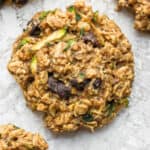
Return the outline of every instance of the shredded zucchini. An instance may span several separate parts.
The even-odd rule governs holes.
[[[34,56],[33,55],[31,62],[30,67],[32,74],[35,74],[37,71],[37,58]]]
[[[58,40],[59,39],[60,39],[65,36],[65,35],[67,31],[66,29],[62,29],[55,31],[47,37],[42,40],[34,45],[32,48],[32,50],[38,50],[45,46],[46,44],[47,43]]]

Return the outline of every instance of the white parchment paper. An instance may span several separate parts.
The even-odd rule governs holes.
[[[73,2],[73,0],[35,0],[21,8],[14,8],[6,6],[0,9],[0,124],[13,123],[29,131],[36,132],[40,132],[45,138],[48,141],[50,150],[150,150],[150,81],[150,34],[140,33],[132,28],[133,24],[133,15],[125,11],[120,13],[114,11],[115,6],[116,4],[115,0],[89,0],[88,2],[92,5],[95,10],[99,10],[100,13],[106,14],[118,24],[131,43],[134,54],[135,60],[135,69],[136,75],[133,87],[132,94],[130,98],[130,103],[129,108],[121,112],[117,118],[113,122],[113,123],[102,129],[98,129],[95,133],[90,133],[85,131],[81,131],[65,135],[57,136],[52,135],[50,131],[45,128],[42,120],[42,116],[38,113],[34,113],[26,107],[24,98],[22,94],[21,90],[12,76],[8,72],[6,67],[12,51],[12,44],[16,38],[22,31],[23,27],[25,27],[27,22],[35,12],[45,9],[52,9],[57,7],[64,8]]]

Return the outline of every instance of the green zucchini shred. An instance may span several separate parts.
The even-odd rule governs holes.
[[[19,44],[18,47],[19,48],[20,48],[26,44],[30,42],[29,41],[28,39],[22,39]]]
[[[37,71],[37,58],[34,56],[33,55],[31,62],[30,67],[32,74],[35,74]]]
[[[67,41],[67,45],[64,50],[65,51],[67,51],[75,42],[75,40],[71,39]]]
[[[45,17],[46,19],[47,15],[51,12],[49,11],[44,11],[40,14],[39,19],[41,22]]]
[[[82,120],[86,122],[90,122],[94,120],[93,116],[91,115],[93,114],[88,114],[90,113],[86,114],[82,116]]]

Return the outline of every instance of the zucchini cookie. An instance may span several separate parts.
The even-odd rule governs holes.
[[[127,8],[132,10],[135,15],[134,27],[138,30],[142,31],[146,31],[150,32],[150,0],[118,0],[118,10],[122,9],[123,8]]]
[[[23,6],[24,5],[29,1],[27,0],[0,0],[0,6],[4,4],[4,3],[9,4],[9,5],[14,4],[18,6]]]
[[[48,128],[55,132],[74,131],[82,127],[88,128],[93,131],[96,127],[102,127],[113,119],[120,110],[128,105],[128,97],[131,91],[132,82],[134,77],[134,66],[133,57],[130,44],[117,25],[105,15],[99,15],[98,11],[94,12],[90,6],[86,6],[83,2],[75,2],[74,5],[68,7],[65,12],[61,11],[60,9],[56,9],[53,11],[45,11],[37,13],[28,23],[27,27],[24,31],[22,35],[18,38],[14,44],[12,57],[8,65],[8,68],[22,88],[28,106],[34,110],[44,112],[44,120]]]
[[[38,134],[33,134],[29,132],[27,132],[23,129],[19,128],[14,125],[10,124],[6,124],[8,125],[0,125],[0,150],[47,150],[48,148],[48,146],[45,140]]]

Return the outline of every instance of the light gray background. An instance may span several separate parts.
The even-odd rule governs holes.
[[[45,9],[52,9],[58,7],[60,7],[64,9],[66,5],[71,4],[73,0],[35,0],[24,7],[20,9],[6,6],[0,9],[0,124],[13,123],[29,131],[39,132],[45,137],[49,144],[50,150],[150,150],[150,81],[150,34],[140,33],[132,28],[133,24],[133,16],[125,11],[120,13],[115,12],[114,9],[116,4],[114,0],[91,0],[87,1],[92,4],[93,8],[101,13],[107,14],[110,18],[115,20],[122,30],[122,31],[128,38],[131,43],[135,58],[135,69],[136,75],[134,84],[132,94],[130,98],[130,103],[129,108],[121,112],[115,121],[110,125],[102,129],[96,130],[95,134],[84,131],[61,136],[55,136],[49,131],[44,127],[41,115],[34,113],[26,107],[24,98],[22,94],[21,90],[11,75],[7,72],[6,66],[10,57],[12,49],[12,44],[16,38],[22,31],[23,27],[25,27],[27,22],[35,12]]]

